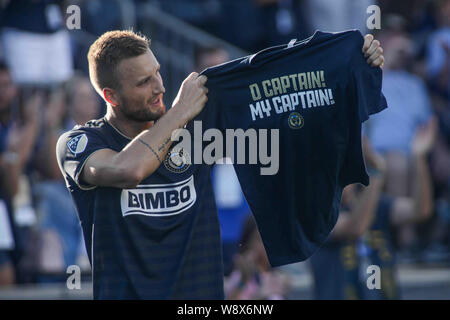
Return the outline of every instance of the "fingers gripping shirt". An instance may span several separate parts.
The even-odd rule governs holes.
[[[357,30],[338,33],[317,32],[310,38],[293,44],[269,48],[256,54],[205,70],[210,96],[205,108],[196,120],[203,120],[203,128],[217,127],[225,133],[231,129],[255,130],[254,141],[249,136],[245,151],[246,161],[239,163],[238,147],[234,147],[232,155],[227,147],[222,151],[232,158],[241,186],[257,222],[270,263],[275,266],[301,261],[307,258],[324,242],[336,223],[342,190],[347,184],[358,182],[368,186],[369,180],[364,163],[361,145],[361,123],[371,115],[384,109],[387,105],[381,90],[382,69],[370,67],[366,62],[362,52],[363,37]],[[266,154],[278,152],[278,165],[267,174],[262,169],[269,166],[261,160],[261,150],[257,152],[258,161],[251,163],[251,148],[257,146],[261,149],[261,142],[265,137],[260,129],[279,129],[279,138],[269,142]]]

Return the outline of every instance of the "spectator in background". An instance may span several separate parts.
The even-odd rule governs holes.
[[[41,217],[39,226],[42,243],[39,256],[39,265],[40,273],[44,276],[39,280],[58,280],[58,276],[65,274],[66,268],[70,265],[79,264],[79,258],[87,260],[77,213],[70,195],[66,188],[54,154],[58,137],[64,132],[70,130],[76,125],[80,125],[100,116],[100,104],[96,94],[92,87],[88,78],[76,75],[66,85],[64,89],[59,89],[52,92],[44,113],[44,122],[41,129],[41,143],[36,154],[37,160],[34,167],[40,176],[33,187]],[[56,274],[56,278],[52,276],[45,276]]]
[[[155,2],[161,9],[174,15],[183,20],[200,28],[205,29],[212,33],[217,33],[218,21],[223,10],[221,0],[173,0],[169,1],[165,0],[156,0]]]
[[[338,32],[350,29],[358,29],[364,34],[367,32],[366,21],[369,16],[366,12],[367,8],[371,5],[376,4],[376,1],[370,0],[360,0],[356,1],[352,0],[335,0],[331,1],[327,0],[306,0],[305,7],[306,15],[309,20],[311,31],[319,30],[327,32]]]
[[[265,47],[264,45],[265,37],[265,27],[263,22],[263,13],[257,7],[255,1],[251,0],[220,0],[216,2],[220,5],[220,9],[213,19],[214,27],[206,27],[206,29],[222,39],[244,50],[251,51],[258,51]],[[203,1],[208,3],[208,0]]]
[[[432,95],[434,110],[439,121],[439,134],[431,158],[431,167],[435,185],[435,189],[437,220],[431,233],[433,242],[428,248],[430,255],[436,258],[447,255],[447,262],[450,257],[449,253],[450,251],[450,0],[437,0],[435,4],[434,18],[438,24],[438,29],[432,33],[428,39],[426,58],[426,69]],[[447,236],[447,244],[443,246],[438,241],[444,241]]]
[[[0,161],[0,254],[0,286],[9,285],[13,284],[15,280],[15,274],[12,254],[15,248],[12,208],[11,199],[16,194],[19,175],[19,167],[17,164],[17,155],[13,150],[17,148],[6,140],[7,134],[7,128],[11,112],[10,105],[16,94],[16,89],[11,80],[11,77],[5,64],[1,61],[0,66]],[[12,148],[12,150],[7,149]]]
[[[38,129],[38,113],[43,97],[39,94],[32,95],[27,101],[22,114],[16,102],[17,89],[13,81],[8,67],[4,62],[0,62],[0,179],[0,255],[0,285],[14,283],[18,278],[17,270],[19,262],[24,250],[24,240],[16,224],[13,201],[20,191],[20,179],[33,148]]]
[[[432,112],[430,101],[426,86],[422,79],[408,71],[408,67],[411,63],[413,56],[411,38],[401,31],[387,31],[380,36],[385,46],[385,55],[386,59],[383,77],[383,92],[389,104],[389,108],[382,113],[371,118],[367,125],[367,132],[373,147],[385,157],[387,165],[386,184],[386,195],[397,197],[410,197],[413,191],[410,187],[415,184],[411,179],[411,167],[412,163],[411,152],[412,143],[416,130],[430,119]],[[409,251],[417,242],[417,236],[414,229],[410,224],[397,228],[397,244],[403,249]]]
[[[450,149],[450,0],[438,0],[436,8],[436,19],[439,23],[440,27],[429,38],[427,54],[427,73],[430,80],[434,103],[435,111],[438,117],[440,125],[440,130],[442,135],[439,142],[440,148]],[[448,180],[450,175],[446,174]]]
[[[437,0],[436,12],[437,20],[439,24],[439,28],[431,34],[428,44],[427,59],[427,66],[428,76],[431,81],[435,93],[436,93],[447,101],[447,111],[450,106],[450,29],[450,0]]]
[[[234,255],[234,269],[228,278],[226,278],[224,287],[225,291],[226,299],[233,300],[247,300],[251,299],[268,300],[280,300],[286,298],[290,290],[289,277],[277,270],[271,269],[256,223],[252,215],[249,215],[244,224],[241,233],[240,249],[238,254]]]
[[[324,246],[310,258],[315,284],[315,299],[399,299],[400,295],[395,274],[395,255],[389,227],[420,222],[429,217],[433,210],[432,191],[431,179],[426,158],[434,143],[436,132],[436,122],[433,118],[426,126],[417,130],[412,145],[413,170],[416,184],[413,197],[393,197],[382,194],[383,185],[386,173],[386,164],[383,158],[373,152],[367,142],[364,143],[364,154],[371,178],[370,185],[361,191],[356,191],[357,185],[347,186],[344,190],[341,204],[342,208],[336,225],[329,239]],[[381,290],[367,291],[366,280],[361,275],[367,276],[364,266],[377,265],[381,270]],[[365,234],[366,238],[360,238]]]
[[[65,132],[71,129],[76,125],[81,125],[92,119],[96,119],[102,115],[105,111],[102,107],[103,105],[97,95],[92,86],[89,79],[85,76],[78,74],[71,78],[71,80],[67,82],[65,87],[67,111],[68,116],[64,125]]]
[[[295,37],[298,40],[306,38],[312,34],[314,30],[309,30],[308,28],[306,16],[306,0],[251,0],[255,5],[257,10],[261,13],[261,19],[260,23],[263,28],[263,34],[264,40],[261,44],[261,47],[256,49],[258,51],[266,47],[283,44],[288,42]],[[248,25],[249,28],[254,26]]]
[[[255,52],[267,47],[285,43],[293,38],[302,39],[310,35],[304,16],[304,0],[174,0],[170,1],[156,0],[155,2],[164,10],[183,20],[207,31],[244,50]]]
[[[17,85],[52,85],[69,79],[73,72],[69,35],[64,25],[60,5],[64,1],[60,0],[15,0],[7,2],[6,7],[0,11],[1,42],[6,60],[11,70],[12,76]]]
[[[409,166],[412,142],[414,134],[419,126],[426,123],[430,119],[432,112],[429,98],[425,84],[420,78],[407,71],[407,67],[411,60],[411,42],[408,36],[402,33],[392,33],[380,35],[383,42],[386,60],[384,68],[383,81],[383,92],[389,102],[389,108],[369,120],[367,128],[369,139],[376,151],[381,153],[385,156],[387,163],[387,194],[394,196],[407,196],[409,191],[408,186],[412,184],[408,179]]]
[[[195,64],[197,72],[200,72],[207,68],[217,65],[221,64],[230,60],[230,56],[226,50],[219,46],[213,46],[209,47],[202,47],[198,48],[195,54]]]

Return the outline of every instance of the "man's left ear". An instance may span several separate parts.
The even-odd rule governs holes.
[[[103,92],[103,97],[105,101],[114,107],[118,105],[119,103],[117,95],[115,90],[111,88],[105,88],[101,91]]]

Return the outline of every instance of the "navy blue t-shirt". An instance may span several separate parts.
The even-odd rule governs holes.
[[[0,204],[2,207],[0,210],[6,210],[0,213],[5,215],[2,220],[7,222],[10,225],[5,227],[11,231],[12,240],[14,244],[11,248],[6,249],[4,248],[0,248],[0,266],[5,263],[16,262],[22,253],[22,242],[18,235],[16,224],[14,223],[12,199],[5,188],[3,181],[0,181]],[[8,135],[10,132],[11,126],[4,126],[0,123],[0,156],[7,151],[7,143]],[[2,173],[0,169],[0,176],[3,176],[3,171]]]
[[[228,150],[222,151],[234,160],[236,172],[246,198],[255,217],[271,266],[277,266],[305,260],[324,242],[337,221],[342,189],[348,184],[355,183],[369,184],[361,147],[361,123],[371,115],[387,107],[385,99],[381,92],[382,69],[369,66],[362,52],[363,38],[359,31],[350,31],[339,33],[325,33],[317,31],[311,38],[302,41],[266,49],[250,56],[242,58],[203,71],[208,78],[209,99],[205,108],[196,120],[202,120],[204,130],[215,127],[224,132],[228,129],[256,130],[258,142],[249,143],[246,148],[246,164],[237,164],[235,144],[233,157]],[[250,164],[248,156],[252,145],[259,144],[264,138],[257,129],[279,129],[279,167],[275,175],[261,175],[261,168],[269,167],[260,163]],[[269,144],[269,153],[275,151],[274,144]]]

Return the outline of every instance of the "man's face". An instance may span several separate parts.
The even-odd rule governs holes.
[[[412,45],[411,41],[408,37],[401,35],[395,35],[390,38],[386,44],[384,54],[386,61],[386,68],[394,70],[401,70],[406,68],[409,62],[412,55]]]
[[[100,112],[100,107],[99,102],[97,96],[90,83],[88,79],[82,79],[76,83],[76,86],[74,90],[72,103],[70,110],[72,114],[77,115],[78,124],[83,124],[88,121],[98,116]]]
[[[157,120],[166,112],[163,100],[163,95],[165,91],[159,70],[160,66],[150,49],[144,54],[121,61],[117,69],[118,78],[120,82],[120,87],[117,91],[119,98],[119,110],[128,118],[140,122],[145,122]]]
[[[0,112],[7,110],[16,93],[16,88],[13,83],[12,80],[10,73],[6,71],[0,71]]]

